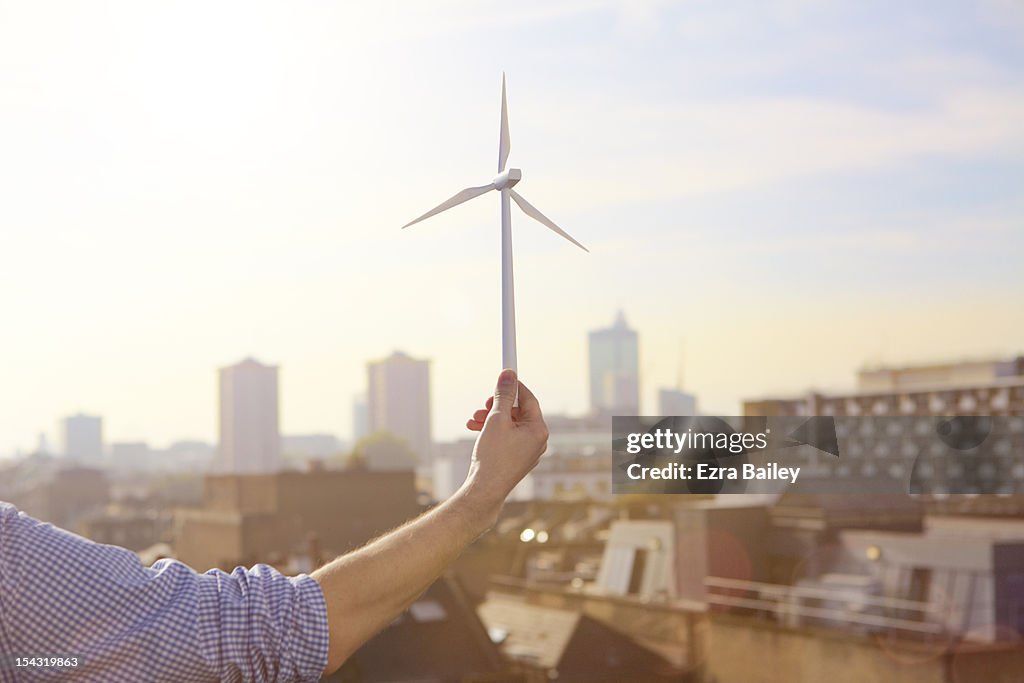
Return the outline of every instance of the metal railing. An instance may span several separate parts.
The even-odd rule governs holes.
[[[781,618],[796,616],[855,625],[883,630],[904,631],[918,634],[939,635],[945,631],[943,624],[928,620],[932,607],[926,602],[866,594],[849,587],[826,588],[793,586],[707,576],[703,582],[708,591],[706,598],[708,604],[764,611]],[[843,606],[813,605],[805,604],[810,600],[826,600]],[[911,613],[905,616],[893,616],[892,612]],[[906,618],[916,614],[918,618]]]

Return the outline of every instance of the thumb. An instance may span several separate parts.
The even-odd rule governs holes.
[[[515,371],[508,369],[504,369],[499,376],[495,391],[492,412],[503,413],[511,417],[511,410],[516,398],[518,386],[518,381]]]

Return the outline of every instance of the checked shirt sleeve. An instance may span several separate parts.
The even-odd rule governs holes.
[[[98,544],[25,515],[0,502],[0,661],[15,656],[75,656],[81,665],[73,671],[0,667],[0,682],[48,680],[116,681],[317,681],[327,661],[328,637],[326,606],[318,583],[308,576],[286,577],[266,565],[235,569],[231,574],[216,569],[201,575],[176,560],[160,560],[151,567],[143,567],[135,554],[123,548]]]

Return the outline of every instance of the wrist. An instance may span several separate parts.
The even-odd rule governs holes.
[[[477,536],[489,530],[496,522],[503,505],[506,496],[489,490],[470,476],[450,500],[452,505],[456,507],[464,516],[472,533]]]

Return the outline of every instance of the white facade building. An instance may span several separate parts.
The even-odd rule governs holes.
[[[397,351],[387,358],[367,363],[368,383],[366,410],[369,433],[386,432],[405,440],[420,463],[429,462],[432,450],[430,392],[430,361],[416,359]]]
[[[220,439],[215,471],[227,473],[272,473],[281,470],[279,419],[278,367],[261,364],[250,357],[239,363],[219,370],[220,409],[219,430]]]

